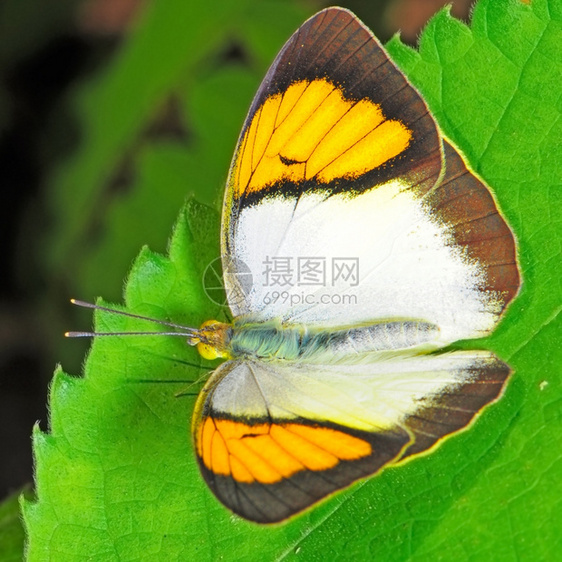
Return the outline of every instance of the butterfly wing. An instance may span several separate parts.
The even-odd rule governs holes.
[[[456,149],[443,139],[421,96],[394,65],[376,38],[348,11],[330,7],[307,21],[284,46],[263,81],[244,125],[231,168],[224,205],[222,250],[226,289],[233,315],[330,326],[371,322],[383,318],[415,318],[439,325],[443,343],[487,335],[519,286],[514,239],[487,187],[466,165]]]
[[[277,522],[298,513],[326,496],[376,472],[383,467],[427,450],[447,435],[469,425],[482,407],[500,396],[510,368],[487,351],[465,351],[446,354],[402,357],[363,364],[313,365],[301,363],[288,365],[277,362],[229,361],[220,366],[210,379],[198,399],[193,427],[195,447],[203,476],[214,493],[228,508],[245,518],[262,523]]]

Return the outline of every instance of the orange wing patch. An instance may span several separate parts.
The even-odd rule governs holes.
[[[357,460],[373,453],[371,444],[359,438],[331,428],[306,426],[298,423],[268,424],[249,425],[242,422],[206,418],[197,430],[196,446],[198,454],[206,467],[217,475],[230,476],[239,482],[250,484],[256,481],[263,484],[273,484],[304,470],[321,471],[335,467],[341,460]]]
[[[323,79],[316,79],[312,81],[300,80],[290,85],[285,92],[270,96],[255,113],[242,139],[234,170],[234,193],[238,198],[244,193],[257,192],[279,181],[288,180],[296,183],[314,178],[318,183],[327,183],[338,178],[354,179],[365,173],[378,167],[403,152],[412,142],[413,132],[400,121],[386,119],[380,106],[367,99],[355,100],[346,99],[338,87]]]

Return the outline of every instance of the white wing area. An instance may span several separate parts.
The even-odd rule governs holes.
[[[300,419],[322,422],[327,421],[363,431],[380,432],[398,427],[409,428],[409,418],[431,408],[431,422],[440,424],[431,437],[437,438],[467,424],[481,407],[497,397],[509,372],[508,368],[491,353],[483,351],[460,351],[438,355],[418,355],[404,356],[363,364],[316,365],[301,363],[231,361],[221,365],[213,376],[212,390],[207,399],[214,416],[224,415],[244,418],[285,420]]]
[[[234,316],[250,315],[258,320],[277,318],[285,322],[328,326],[355,325],[383,319],[406,318],[435,323],[441,328],[441,343],[486,335],[493,327],[501,308],[500,299],[482,289],[485,277],[477,261],[470,258],[448,230],[413,193],[394,181],[355,197],[342,193],[327,197],[320,193],[305,192],[299,199],[276,197],[265,198],[241,210],[232,240],[233,255],[247,265],[253,278],[252,289],[242,298],[231,298],[229,302]],[[324,263],[324,282],[318,275],[299,279],[300,267],[308,260]],[[334,279],[334,262],[352,267],[357,264],[358,280],[354,284],[353,277]],[[227,295],[241,295],[235,277],[226,276]]]

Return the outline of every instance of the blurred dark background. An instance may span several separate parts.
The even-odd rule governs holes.
[[[190,193],[219,210],[223,186],[237,134],[256,87],[277,50],[304,19],[330,3],[309,1],[245,1],[234,15],[219,2],[210,15],[201,2],[169,2],[165,8],[149,0],[60,0],[50,3],[21,0],[2,0],[0,7],[0,157],[2,274],[0,278],[0,446],[4,452],[0,466],[0,499],[32,480],[31,431],[36,420],[47,430],[47,401],[49,380],[58,361],[68,373],[79,375],[88,342],[62,338],[65,329],[90,329],[90,314],[71,308],[68,298],[121,300],[122,286],[131,262],[144,243],[162,253],[182,200]],[[358,0],[339,3],[355,12],[384,43],[399,29],[403,40],[413,45],[426,20],[447,2],[440,0]],[[185,20],[185,35],[166,30],[174,25],[174,3]],[[470,1],[454,1],[452,15],[468,20]]]

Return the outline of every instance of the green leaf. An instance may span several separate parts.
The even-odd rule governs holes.
[[[176,338],[96,338],[80,380],[57,371],[51,388],[49,433],[34,431],[37,502],[25,502],[24,516],[29,535],[28,560],[260,560],[298,558],[305,560],[346,559],[412,560],[518,560],[555,559],[562,545],[558,522],[562,519],[562,414],[560,374],[562,350],[559,345],[561,296],[560,235],[562,220],[558,196],[562,163],[559,85],[562,81],[562,10],[558,0],[483,0],[475,7],[471,28],[453,19],[444,11],[435,17],[422,35],[419,54],[394,39],[389,46],[392,55],[423,93],[446,134],[453,139],[492,187],[518,238],[524,286],[495,335],[482,343],[510,362],[516,372],[502,401],[487,410],[470,430],[446,441],[437,451],[359,483],[285,524],[261,528],[229,514],[209,492],[198,473],[188,432],[194,396],[174,397],[175,392],[198,392],[201,377],[212,365],[200,361],[195,351]],[[206,265],[218,256],[218,213],[191,201],[181,213],[166,257],[143,249],[131,271],[124,296],[128,310],[193,326],[224,313],[203,293],[201,281]],[[146,323],[117,315],[96,314],[97,331],[147,330]]]
[[[19,496],[31,499],[32,495],[28,488],[24,488],[5,499],[0,505],[0,559],[4,562],[17,562],[21,561],[24,548],[25,533],[23,528],[19,506]]]

